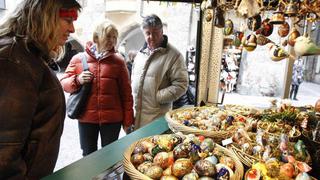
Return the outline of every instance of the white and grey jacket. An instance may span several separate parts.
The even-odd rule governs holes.
[[[188,84],[188,75],[184,59],[180,52],[168,42],[168,38],[164,34],[164,40],[161,47],[158,48],[151,52],[149,52],[146,43],[144,46],[138,53],[133,64],[132,75],[132,89],[134,101],[135,119],[135,130],[162,116],[172,108],[172,102],[177,99],[186,92]]]

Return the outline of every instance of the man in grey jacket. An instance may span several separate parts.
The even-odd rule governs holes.
[[[161,19],[156,15],[152,14],[147,16],[143,19],[142,26],[143,33],[146,41],[144,45],[137,54],[133,65],[132,74],[132,88],[134,100],[135,120],[135,130],[162,116],[172,108],[172,102],[177,99],[186,92],[188,84],[188,76],[184,58],[180,52],[168,42],[168,37],[163,34],[163,25]]]

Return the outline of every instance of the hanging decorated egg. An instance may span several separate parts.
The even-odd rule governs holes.
[[[294,46],[296,38],[298,38],[300,35],[299,31],[295,28],[294,27],[288,37],[288,43],[290,46]]]
[[[320,47],[319,47],[312,41],[310,37],[303,36],[299,36],[296,40],[295,42],[294,49],[297,56],[303,56],[316,55],[320,54]]]
[[[285,17],[282,11],[278,11],[274,12],[269,22],[272,24],[283,24],[285,21]]]
[[[256,32],[256,34],[262,34],[263,36],[267,36],[266,37],[271,35],[273,31],[273,24],[269,23],[270,19],[268,18],[266,18],[266,19],[262,21],[261,29],[260,27]]]
[[[279,26],[278,33],[280,37],[286,37],[289,33],[290,27],[288,23],[286,22],[284,23]]]
[[[238,31],[234,33],[234,35],[233,44],[237,47],[239,47],[241,45],[241,41],[244,35],[244,33],[242,32]]]
[[[213,16],[211,10],[206,10],[205,13],[205,18],[207,22],[210,22],[212,20]]]
[[[232,34],[233,32],[234,26],[232,20],[228,19],[227,21],[226,19],[224,30],[224,35],[226,35],[227,36]]]
[[[289,53],[287,52],[281,47],[272,43],[268,43],[267,45],[269,49],[269,53],[271,60],[275,61],[279,61],[289,57]]]
[[[261,46],[267,45],[266,44],[271,42],[271,40],[260,34],[258,35],[257,36],[257,44]]]
[[[257,46],[257,40],[256,35],[252,34],[250,35],[246,36],[248,37],[243,37],[242,40],[243,47],[248,51],[250,52],[251,51],[255,50],[255,49]]]
[[[248,22],[247,26],[248,24],[248,29],[254,31],[258,30],[261,26],[262,21],[261,16],[259,13],[258,15],[248,18]]]

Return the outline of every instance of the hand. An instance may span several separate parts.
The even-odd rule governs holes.
[[[123,129],[126,133],[127,134],[131,134],[129,133],[133,132],[134,128],[134,125],[127,126],[123,125]]]
[[[77,77],[80,84],[82,85],[86,83],[90,83],[93,79],[94,78],[93,73],[92,73],[89,71],[84,71],[79,75],[77,76],[79,77]]]

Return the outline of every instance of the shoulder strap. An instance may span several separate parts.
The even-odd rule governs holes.
[[[87,61],[87,57],[85,53],[82,53],[82,58],[81,58],[83,66],[83,71],[89,70]]]

